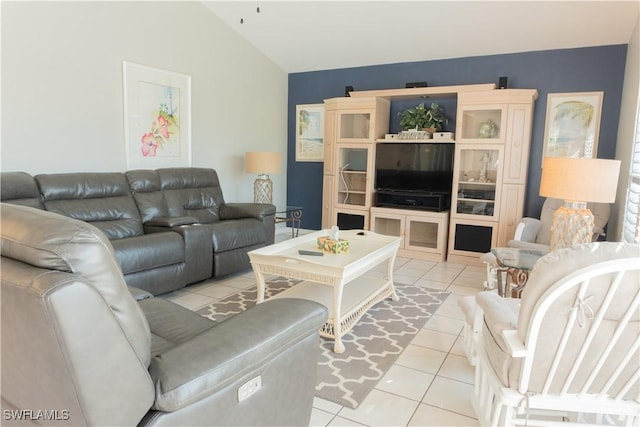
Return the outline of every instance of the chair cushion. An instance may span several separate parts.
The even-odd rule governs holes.
[[[476,295],[475,302],[483,311],[484,315],[484,323],[482,333],[482,338],[485,349],[489,357],[490,362],[502,383],[509,386],[515,386],[514,379],[508,376],[512,370],[512,363],[519,363],[518,359],[512,360],[505,342],[502,336],[502,330],[517,329],[517,322],[520,305],[520,300],[511,298],[503,298],[494,292],[482,292]]]
[[[207,225],[212,231],[213,248],[214,252],[221,252],[255,245],[264,244],[266,240],[264,225],[261,221],[250,218],[245,219],[231,220],[227,220]]]

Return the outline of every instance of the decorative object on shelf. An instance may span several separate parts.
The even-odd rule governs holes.
[[[303,162],[322,162],[324,159],[324,104],[306,104],[306,105],[296,105],[296,128],[295,132],[296,138],[296,161]]]
[[[258,177],[254,182],[254,203],[265,203],[272,204],[273,184],[268,175],[270,173],[280,173],[280,154],[277,152],[247,152],[245,157],[246,169],[246,173],[258,173]]]
[[[597,157],[597,146],[599,133],[600,119],[603,97],[603,92],[583,92],[581,93],[565,93],[549,94],[547,98],[547,107],[545,127],[543,157],[578,157],[593,158]]]
[[[594,216],[587,207],[587,202],[604,203],[611,203],[615,201],[616,190],[621,161],[616,160],[579,158],[547,157],[543,160],[543,169],[539,192],[541,196],[565,200],[565,205],[554,211],[551,233],[550,250],[568,247],[582,243],[588,243],[592,241],[594,222]]]
[[[406,130],[399,133],[396,139],[401,140],[419,140],[430,139],[432,138],[432,134],[430,131],[418,130]]]
[[[191,76],[123,61],[124,126],[125,130],[126,159],[127,169],[152,169],[166,167],[187,167],[191,165]]]
[[[444,113],[444,108],[435,103],[431,103],[430,108],[426,108],[423,102],[416,107],[407,109],[397,114],[401,117],[400,126],[403,130],[411,130],[409,129],[420,130],[429,129],[431,133],[441,131],[444,125],[448,124],[448,120]]]
[[[487,167],[491,160],[489,155],[486,151],[482,156],[480,160],[482,164],[482,167],[479,175],[479,179],[478,181],[482,183],[488,183],[491,181],[489,180],[488,180],[486,175],[487,171]]]
[[[489,119],[488,120],[480,124],[478,132],[478,138],[497,138],[499,135],[499,127],[493,120]]]
[[[454,132],[434,132],[432,136],[434,140],[454,140],[455,136]]]

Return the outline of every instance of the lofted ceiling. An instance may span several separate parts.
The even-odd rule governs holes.
[[[556,49],[621,44],[627,44],[638,21],[640,0],[612,1],[481,1],[433,0],[411,1],[305,1],[255,1],[203,1],[205,5],[221,19],[288,73],[383,64]]]

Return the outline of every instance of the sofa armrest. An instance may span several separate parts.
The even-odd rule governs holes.
[[[149,370],[155,384],[156,394],[154,409],[170,412],[180,409],[222,390],[255,371],[259,371],[266,362],[311,336],[318,334],[319,329],[327,319],[327,308],[314,302],[300,299],[287,299],[283,298],[262,303],[227,320],[203,332],[192,339],[174,347],[152,359]]]
[[[171,228],[186,225],[190,225],[195,224],[199,222],[197,218],[190,216],[180,216],[178,217],[157,217],[145,222],[144,225],[146,227],[167,227]]]
[[[147,225],[152,221],[148,221],[144,226],[144,233],[149,234],[160,232],[172,231],[181,235],[184,241],[185,251],[186,285],[210,278],[213,270],[213,248],[211,230],[207,227],[199,224],[187,225],[181,225],[173,227]],[[188,217],[176,217],[179,218],[190,218]]]
[[[247,218],[255,218],[261,220],[268,216],[275,216],[275,206],[271,204],[249,203],[227,203],[220,206],[219,212],[221,220]]]

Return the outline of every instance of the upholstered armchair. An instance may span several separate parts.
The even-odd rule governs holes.
[[[326,319],[326,308],[310,301],[286,299],[265,302],[219,323],[143,291],[127,288],[110,242],[103,233],[90,224],[53,213],[28,207],[2,204],[1,229],[2,401],[3,425],[143,426],[154,425],[308,425],[312,406],[319,349],[319,329]]]
[[[527,217],[522,218],[516,228],[513,239],[507,242],[507,246],[517,248],[539,251],[543,253],[548,253],[550,249],[551,229],[553,218],[553,214],[559,207],[563,206],[564,201],[557,199],[547,198],[543,204],[541,212],[540,219]],[[596,241],[601,237],[605,236],[604,228],[607,224],[610,216],[610,208],[609,204],[603,203],[587,203],[588,207],[594,215],[594,233],[592,237],[592,241]],[[490,253],[482,255],[481,260],[485,263],[487,270],[487,279],[485,283],[485,289],[494,289],[496,285],[498,271],[495,256]]]
[[[640,417],[640,245],[608,242],[597,242],[554,251],[539,260],[530,275],[521,300],[505,300],[493,292],[482,292],[475,297],[475,307],[466,313],[474,322],[471,328],[476,368],[475,387],[472,402],[481,425],[555,425],[567,420],[591,425],[613,420],[624,425],[638,425]]]

